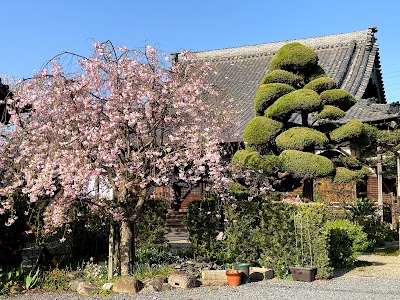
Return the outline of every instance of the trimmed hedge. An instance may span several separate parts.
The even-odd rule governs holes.
[[[312,69],[314,67],[318,64],[318,55],[314,50],[299,43],[295,42],[284,45],[280,48],[272,58],[270,62],[270,70],[282,69],[288,71],[300,71]]]
[[[334,89],[329,89],[324,91],[320,94],[321,100],[324,105],[333,105],[343,110],[344,111],[346,111],[357,102],[355,98],[350,92],[346,91],[347,90],[332,88]]]
[[[305,89],[309,89],[313,90],[319,94],[327,90],[335,89],[338,87],[337,86],[336,82],[332,79],[328,77],[324,76],[325,77],[320,77],[311,81],[304,86],[303,88]]]
[[[292,92],[283,96],[274,102],[271,106],[266,109],[265,114],[268,117],[274,118],[281,119],[290,114],[294,112],[302,112],[300,111],[310,112],[315,111],[319,108],[321,103],[319,95],[314,91],[307,89],[301,89]]]
[[[273,71],[264,76],[261,82],[261,85],[265,84],[274,83],[279,83],[286,84],[295,88],[300,88],[304,86],[304,79],[300,76],[288,71],[282,70],[276,69],[278,70],[273,70]]]
[[[354,119],[352,120],[351,120],[345,124],[334,130],[330,133],[330,136],[332,140],[339,143],[345,141],[351,141],[358,138],[362,135],[364,134],[364,125],[361,121]]]
[[[294,88],[289,85],[282,83],[272,83],[268,84],[262,84],[258,89],[254,101],[254,107],[257,115],[262,116],[266,108],[276,101],[278,98],[295,90]]]
[[[281,160],[283,169],[290,173],[296,178],[307,178],[311,179],[319,177],[324,177],[330,175],[334,171],[334,167],[332,162],[328,158],[318,155],[311,153],[294,150],[284,150],[279,156]]]
[[[244,142],[250,145],[254,145],[266,143],[273,137],[278,134],[283,126],[283,124],[274,120],[267,118],[263,116],[257,116],[252,119],[249,122],[246,126],[244,131],[243,138]]]
[[[334,183],[342,184],[343,183],[348,183],[354,181],[359,181],[363,179],[371,174],[371,172],[369,168],[365,166],[364,166],[359,170],[350,170],[344,167],[339,167],[336,169],[336,173],[334,179]]]
[[[344,111],[337,107],[330,105],[325,105],[322,110],[322,111],[317,114],[314,118],[316,120],[324,119],[335,120],[339,119],[345,116],[346,114]]]
[[[278,156],[272,155],[261,155],[256,151],[242,150],[238,150],[234,155],[231,161],[233,165],[238,167],[245,166],[249,167],[255,170],[262,170],[264,174],[270,175],[274,175],[276,172],[276,170],[281,168],[280,160]]]
[[[330,264],[334,267],[347,267],[352,266],[359,252],[366,250],[368,246],[367,234],[363,232],[363,226],[356,225],[347,220],[334,220],[326,222],[325,227],[329,240],[329,252]]]
[[[326,145],[329,141],[326,135],[314,129],[303,127],[293,127],[283,132],[277,136],[276,140],[276,144],[280,149],[285,150],[291,149],[294,150],[303,150],[311,146],[315,146],[317,145],[322,146]]]

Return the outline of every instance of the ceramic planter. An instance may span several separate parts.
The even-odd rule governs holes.
[[[315,267],[302,267],[297,266],[293,267],[290,267],[290,271],[292,275],[294,280],[299,281],[307,282],[311,282],[315,280],[315,277],[317,272],[317,268]]]
[[[230,286],[238,286],[242,283],[241,282],[242,271],[234,270],[227,270],[226,273],[228,284]]]

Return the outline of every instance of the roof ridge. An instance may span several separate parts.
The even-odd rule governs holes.
[[[375,43],[374,33],[377,31],[376,27],[370,27],[367,29],[343,33],[319,36],[272,42],[259,44],[217,49],[195,52],[198,57],[202,59],[209,59],[213,60],[218,59],[226,59],[230,57],[242,57],[265,54],[272,54],[285,44],[292,42],[298,42],[315,49],[326,49],[334,47],[339,47],[348,46],[353,41],[361,41],[367,44]]]

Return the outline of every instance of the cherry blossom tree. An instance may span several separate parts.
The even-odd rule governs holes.
[[[46,232],[50,232],[72,221],[79,205],[86,205],[93,211],[111,218],[120,225],[120,246],[121,274],[126,275],[131,272],[132,234],[131,225],[139,215],[146,199],[155,198],[156,187],[164,187],[164,193],[173,194],[169,187],[178,180],[193,185],[201,181],[209,181],[208,186],[223,198],[230,179],[225,175],[228,169],[220,155],[220,146],[223,138],[233,126],[230,122],[230,100],[220,98],[212,85],[207,82],[207,77],[212,70],[209,65],[197,61],[191,53],[183,51],[178,60],[170,63],[169,57],[148,45],[143,51],[129,50],[125,47],[115,48],[110,42],[94,44],[94,53],[90,58],[64,52],[52,59],[44,69],[31,80],[25,80],[14,92],[16,101],[9,100],[8,105],[13,125],[12,138],[2,141],[13,145],[12,152],[2,164],[3,170],[11,170],[10,166],[16,167],[7,182],[3,180],[0,192],[4,197],[19,187],[33,204],[44,198],[51,199],[44,215]],[[93,197],[93,180],[97,186],[111,190],[109,197]],[[7,202],[1,202],[1,212],[12,210],[13,204],[11,196]],[[22,107],[31,107],[30,112],[23,114],[16,113]]]

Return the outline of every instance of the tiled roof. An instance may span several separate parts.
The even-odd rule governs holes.
[[[314,49],[318,54],[320,66],[325,70],[326,74],[337,82],[338,86],[350,92],[359,100],[363,96],[374,68],[381,79],[379,60],[378,45],[374,36],[376,28],[372,27],[365,30],[347,33],[300,39],[255,45],[199,52],[195,53],[200,59],[210,62],[218,74],[212,79],[215,86],[225,94],[235,100],[237,109],[241,112],[238,122],[240,126],[238,136],[242,135],[244,128],[248,122],[255,114],[253,103],[255,93],[264,75],[268,73],[269,62],[276,51],[284,45],[290,42],[298,42]],[[385,102],[383,89],[381,102]]]
[[[393,120],[397,120],[400,116],[400,107],[399,103],[384,104],[380,104],[376,103],[376,99],[372,98],[368,99],[361,99],[346,112],[346,116],[337,122],[342,124],[346,123],[352,119],[357,119],[363,122],[368,123],[385,122]]]

